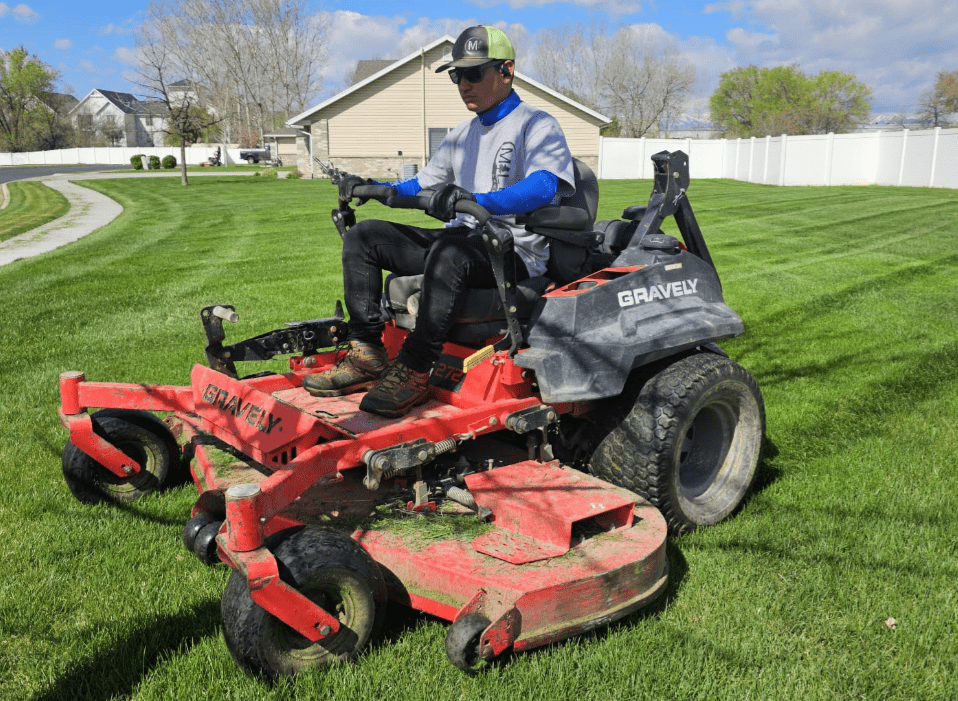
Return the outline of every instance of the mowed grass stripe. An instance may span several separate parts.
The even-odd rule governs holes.
[[[10,199],[8,206],[0,211],[0,242],[37,228],[66,214],[69,210],[69,203],[63,195],[40,182],[32,181],[16,181],[7,184]]]

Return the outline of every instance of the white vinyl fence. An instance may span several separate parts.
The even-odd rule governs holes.
[[[887,185],[950,188],[958,189],[958,129],[882,132],[856,134],[772,137],[730,140],[600,138],[598,178],[607,179],[652,179],[651,155],[663,150],[683,150],[689,155],[691,179],[727,178],[754,183],[785,186],[792,185]]]
[[[134,155],[157,156],[161,159],[168,155],[173,155],[179,165],[181,157],[180,147],[92,147],[33,152],[0,153],[0,166],[57,165],[130,165],[130,160]],[[209,160],[216,150],[217,146],[186,147],[186,157],[187,165],[196,165]],[[228,148],[227,153],[230,162],[239,162],[240,148]]]
[[[958,129],[935,129],[928,130],[806,136],[783,136],[733,140],[600,138],[598,177],[605,179],[652,179],[651,155],[663,150],[684,150],[689,156],[692,179],[726,178],[768,185],[896,185],[958,189]],[[117,148],[83,148],[21,153],[0,153],[0,166],[90,164],[127,165],[135,154],[164,156],[171,154],[180,159],[180,148]],[[196,165],[209,159],[216,147],[187,147],[187,165]],[[237,162],[240,150],[227,149],[229,162]]]

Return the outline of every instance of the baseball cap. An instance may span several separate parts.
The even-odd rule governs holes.
[[[500,30],[490,26],[477,26],[468,28],[460,34],[453,47],[451,56],[452,61],[444,64],[437,69],[437,73],[453,68],[465,68],[482,65],[491,61],[502,60],[515,60],[514,49],[511,42],[505,33]]]

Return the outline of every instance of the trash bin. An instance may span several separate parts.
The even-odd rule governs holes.
[[[414,163],[404,163],[401,167],[401,178],[404,180],[410,179],[416,176],[418,172],[418,164]]]

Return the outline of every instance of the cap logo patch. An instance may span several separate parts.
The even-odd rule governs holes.
[[[479,39],[475,38],[470,38],[466,43],[465,49],[469,52],[478,52],[481,48],[481,43]]]

